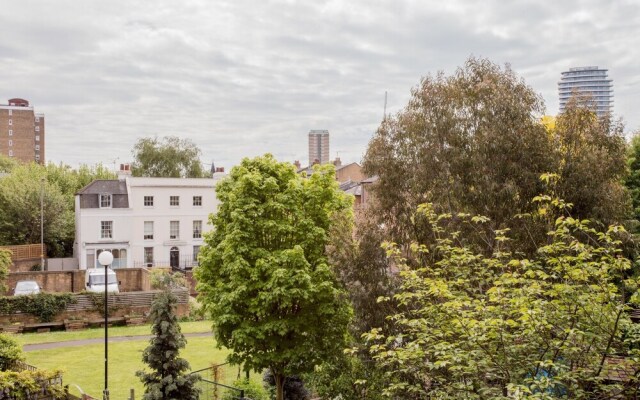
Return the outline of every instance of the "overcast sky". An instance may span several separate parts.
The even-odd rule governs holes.
[[[146,1],[118,0],[9,0],[2,2],[0,18],[0,103],[17,96],[29,100],[38,112],[46,114],[47,160],[69,164],[131,161],[131,148],[139,137],[174,135],[192,139],[203,151],[202,161],[229,168],[243,157],[272,152],[278,159],[307,161],[307,134],[310,129],[328,129],[331,134],[331,157],[339,153],[343,161],[360,161],[370,138],[383,116],[384,93],[388,90],[388,112],[401,110],[421,77],[442,70],[449,74],[471,55],[488,58],[499,64],[507,63],[544,97],[549,115],[558,110],[557,88],[560,72],[574,66],[596,65],[607,69],[614,82],[614,113],[625,120],[628,132],[640,128],[640,117],[636,111],[640,103],[640,1],[594,1],[414,0],[273,1],[161,0]]]

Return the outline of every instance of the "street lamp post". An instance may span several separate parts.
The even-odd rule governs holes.
[[[108,267],[113,263],[113,254],[109,251],[102,251],[98,257],[99,263],[104,266],[105,275],[104,276],[104,330],[105,328],[104,337],[104,383],[103,400],[109,400],[108,381]]]

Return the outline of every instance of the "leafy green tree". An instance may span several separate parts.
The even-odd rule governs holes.
[[[76,170],[67,165],[50,163],[44,166],[35,163],[25,164],[13,163],[6,176],[0,176],[0,245],[32,244],[40,242],[40,199],[43,194],[44,206],[44,239],[49,256],[70,256],[73,250],[74,233],[74,197],[76,192],[95,179],[114,179],[115,175],[100,164],[93,166],[82,165]]]
[[[10,250],[0,249],[0,295],[2,295],[6,292],[7,288],[6,283],[6,279],[8,275],[11,264],[12,266],[11,254]]]
[[[132,165],[132,173],[134,176],[157,177],[176,177],[199,178],[206,177],[207,173],[203,170],[202,165],[199,159],[201,152],[199,148],[189,139],[181,139],[176,136],[168,136],[161,139],[148,137],[139,139],[135,145],[133,151],[134,161]]]
[[[432,204],[421,205],[418,212],[429,222],[435,239],[429,244],[412,243],[409,258],[424,259],[421,255],[432,254],[431,262],[411,263],[395,244],[387,244],[388,253],[397,261],[402,281],[399,292],[387,301],[397,301],[399,309],[389,319],[395,330],[391,335],[375,329],[365,335],[373,356],[386,372],[389,383],[383,393],[409,399],[434,398],[444,399],[571,398],[628,398],[628,389],[638,385],[632,375],[628,386],[613,384],[606,379],[611,367],[608,356],[626,354],[622,328],[630,325],[625,297],[617,283],[630,267],[629,261],[621,256],[619,235],[624,229],[613,225],[603,232],[592,228],[589,221],[569,217],[566,203],[550,195],[535,197],[537,209],[533,217],[553,221],[548,240],[539,242],[538,251],[531,257],[524,257],[520,251],[508,251],[509,230],[492,230],[487,218],[461,214],[438,214]],[[460,231],[451,229],[452,218],[486,232],[494,250],[490,255],[479,253]],[[639,370],[638,357],[628,357],[625,362],[632,370]],[[627,282],[636,290],[638,282]]]
[[[195,400],[199,398],[200,392],[196,385],[200,377],[195,374],[186,374],[190,367],[187,361],[179,357],[179,350],[185,347],[186,342],[174,313],[178,298],[169,291],[163,291],[155,298],[150,311],[150,317],[152,321],[152,332],[153,336],[148,347],[143,351],[143,362],[147,364],[151,370],[150,372],[140,371],[136,373],[145,386],[144,400],[167,400],[171,399],[184,400]]]
[[[243,159],[240,165],[233,168],[229,177],[218,184],[216,192],[221,203],[217,212],[209,218],[215,229],[205,237],[206,244],[200,254],[200,265],[196,272],[201,300],[211,314],[217,344],[231,349],[229,360],[254,370],[270,369],[275,378],[277,399],[282,400],[285,377],[312,371],[314,366],[343,349],[351,311],[345,292],[339,286],[325,251],[332,222],[335,218],[352,219],[351,200],[338,190],[333,166],[318,166],[308,178],[299,177],[291,164],[277,162],[271,154],[252,159]]]
[[[0,332],[0,371],[5,371],[13,366],[15,362],[20,361],[24,361],[25,358],[20,345],[15,339],[8,335]]]
[[[438,212],[464,212],[487,216],[493,229],[510,228],[513,241],[530,244],[529,249],[520,247],[520,251],[535,252],[535,241],[546,234],[544,227],[538,225],[522,226],[520,216],[533,211],[529,200],[543,190],[537,177],[546,172],[559,174],[558,193],[574,205],[572,215],[577,218],[589,218],[607,223],[625,218],[627,203],[621,180],[624,176],[624,144],[620,125],[608,119],[598,120],[593,113],[573,101],[549,133],[540,119],[544,110],[541,98],[508,67],[502,68],[484,59],[471,58],[451,76],[441,74],[424,78],[414,90],[406,107],[395,116],[384,120],[369,145],[363,163],[367,175],[376,175],[380,178],[372,188],[378,224],[384,224],[388,239],[407,244],[412,240],[426,241],[430,234],[430,226],[413,223],[414,211],[419,204],[431,202]],[[466,235],[468,239],[482,243],[484,239]],[[489,243],[484,243],[488,255],[493,251]]]
[[[625,180],[625,184],[630,194],[632,205],[632,216],[636,221],[640,221],[640,132],[636,132],[632,138],[627,151],[627,162],[629,173]]]
[[[10,245],[40,243],[41,196],[43,196],[44,241],[50,255],[65,255],[65,243],[73,243],[74,231],[74,217],[73,206],[56,185],[46,180],[46,171],[44,167],[33,163],[15,167],[9,175],[0,178],[0,245]]]

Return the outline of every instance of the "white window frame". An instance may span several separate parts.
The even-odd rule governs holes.
[[[9,150],[9,151],[8,154],[9,152],[9,157],[13,157],[13,150]]]
[[[202,237],[202,229],[203,223],[202,225],[202,220],[194,220],[193,223],[193,233],[192,237],[195,239],[201,239]]]
[[[35,117],[35,122],[40,122],[40,117],[38,116]]]
[[[194,245],[193,248],[193,261],[196,262],[198,261],[197,257],[201,249],[201,245]]]
[[[169,236],[170,240],[179,240],[180,236],[180,222],[179,220],[177,221],[170,221],[170,231]]]
[[[9,119],[8,122],[9,125],[12,126],[12,119]]]
[[[179,207],[180,203],[180,196],[170,196],[170,201],[169,203],[170,207]]]
[[[40,135],[35,135],[35,141],[39,142],[40,140]]]
[[[38,126],[36,126],[35,129],[36,132],[39,132],[40,131],[40,127]]]
[[[10,108],[8,111],[8,115],[11,116],[12,116],[12,111]]]
[[[38,154],[35,155],[35,160],[38,161],[40,160],[40,155]]]
[[[154,247],[148,246],[149,247],[144,247],[143,253],[144,261],[145,265],[149,266],[153,266],[154,260]],[[150,250],[150,252],[147,251]]]
[[[144,237],[143,235],[144,240],[153,240],[154,238],[154,221],[144,221]],[[150,229],[147,228],[150,227]]]
[[[153,207],[154,205],[154,196],[144,196],[143,199],[143,203],[144,207]],[[149,204],[146,203],[151,203]]]
[[[10,138],[9,142],[9,146],[12,146],[13,144],[13,142]]]
[[[113,202],[112,194],[102,193],[100,194],[99,195],[99,208],[112,208]],[[108,203],[109,204],[104,204],[107,203],[107,202],[103,202],[103,199],[108,199]],[[37,146],[36,150],[39,150],[39,146]]]
[[[196,207],[201,207],[202,205],[202,196],[193,196],[193,206]]]
[[[100,234],[101,239],[113,239],[113,221],[101,221],[101,236]]]
[[[38,151],[40,151],[40,145],[38,144],[35,145],[35,150]]]
[[[9,132],[9,136],[13,136],[13,130],[10,129]]]

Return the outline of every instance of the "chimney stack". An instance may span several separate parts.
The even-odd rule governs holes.
[[[301,168],[301,164],[299,160],[295,160],[294,163],[293,163],[296,168],[299,169]]]
[[[131,176],[131,173],[130,164],[120,164],[120,168],[118,172],[117,171],[117,176],[120,181],[122,181],[126,180],[126,177]]]

